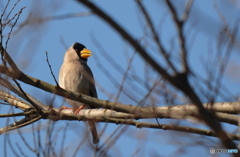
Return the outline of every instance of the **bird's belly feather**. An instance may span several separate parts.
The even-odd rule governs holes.
[[[89,94],[89,85],[90,87],[89,81],[86,76],[86,71],[83,71],[85,70],[80,68],[76,68],[74,69],[68,69],[64,76],[60,82],[63,82],[59,85],[63,88],[67,90],[69,90],[73,92],[79,93],[87,95]],[[78,107],[83,105],[83,103],[82,103],[68,99],[66,99],[68,103],[75,107]]]

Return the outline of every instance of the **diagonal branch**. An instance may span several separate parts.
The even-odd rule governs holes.
[[[166,72],[149,54],[140,44],[136,42],[130,34],[125,30],[115,21],[98,7],[90,1],[80,0],[77,1],[79,2],[87,7],[92,10],[95,14],[101,18],[108,24],[113,28],[125,39],[134,47],[143,58],[145,60],[165,79],[189,97],[192,102],[198,106],[199,113],[200,113],[198,117],[201,117],[207,125],[213,129],[221,140],[225,147],[229,149],[237,149],[236,145],[233,142],[227,135],[222,128],[220,124],[220,123],[215,120],[216,119],[215,114],[212,113],[206,110],[202,105],[202,103],[200,99],[189,83],[187,72],[188,70],[186,57],[182,57],[184,58],[184,69],[183,73],[180,73],[174,76],[173,77]],[[182,43],[181,46],[183,55],[186,55],[186,49],[184,43]],[[168,0],[167,1],[167,3],[171,3]],[[233,154],[237,156],[239,154]],[[240,150],[239,153],[240,155]]]
[[[16,75],[13,77],[18,78],[20,77],[22,73],[19,69],[15,63],[6,51],[2,45],[2,43],[0,43],[0,50],[2,54],[2,55],[4,58],[8,63],[12,69],[13,71],[14,72],[10,74]]]
[[[133,46],[144,59],[145,60],[157,71],[162,75],[165,79],[174,81],[171,77],[166,71],[165,69],[160,66],[139,43],[137,40],[136,40],[125,30],[115,21],[108,15],[100,9],[90,1],[80,0],[77,1],[79,2],[91,9],[92,9],[93,12],[105,21],[111,26],[127,41]]]
[[[11,105],[21,109],[21,110],[25,110],[33,107],[29,104],[25,102],[24,102],[16,97],[7,93],[7,92],[0,90],[0,99],[1,99],[6,102],[7,102]]]
[[[29,125],[41,119],[42,117],[40,116],[38,116],[34,118],[30,117],[25,117],[25,118],[11,124],[5,127],[0,129],[0,134],[2,134],[9,131],[21,128],[22,127]]]
[[[38,108],[36,109],[41,109],[42,111],[42,109],[46,110],[50,109],[48,108],[50,107],[43,104],[32,96],[26,93],[24,95],[22,92],[19,88],[9,82],[1,77],[0,78],[0,85],[1,85],[10,90],[19,96],[32,104],[33,102],[34,104],[33,108],[34,107]],[[9,94],[3,91],[0,91],[6,95]]]

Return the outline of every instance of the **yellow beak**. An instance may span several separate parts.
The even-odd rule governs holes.
[[[92,52],[89,50],[85,48],[81,51],[80,52],[81,57],[86,59],[86,58],[90,57]]]

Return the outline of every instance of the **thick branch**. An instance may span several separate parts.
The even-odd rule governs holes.
[[[18,79],[21,81],[39,88],[45,91],[52,93],[71,99],[85,103],[99,107],[97,108],[113,109],[117,111],[127,113],[134,114],[136,119],[147,118],[165,118],[182,119],[186,119],[187,116],[195,116],[199,115],[196,105],[180,105],[161,107],[141,107],[130,105],[128,105],[106,101],[94,98],[84,95],[70,92],[56,87],[43,81],[34,78],[23,74],[25,76]],[[240,104],[236,102],[237,103],[219,103],[208,105],[210,104],[203,104],[206,109],[222,112],[226,111],[226,113],[236,113],[240,109]],[[222,114],[218,113],[217,116],[218,119],[221,119],[221,121],[237,125],[237,116],[226,114]],[[4,71],[5,67],[0,65],[0,72],[8,72],[6,74],[10,76],[9,71],[11,72],[13,70],[5,70]],[[47,110],[50,108],[44,105],[43,109]]]

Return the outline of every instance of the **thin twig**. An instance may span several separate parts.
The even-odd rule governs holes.
[[[60,148],[60,152],[61,156],[59,157],[64,157],[65,155],[64,148],[66,137],[67,132],[69,125],[67,122],[66,125],[63,130],[63,134],[61,143]]]
[[[28,112],[15,113],[7,114],[0,114],[0,118],[9,117],[13,117],[24,116],[28,116],[32,114],[34,112],[35,114],[35,111],[30,111]]]
[[[0,134],[2,134],[6,132],[20,128],[31,124],[41,119],[42,117],[43,116],[39,116],[33,119],[29,118],[31,119],[30,121],[28,117],[27,117],[19,121],[18,123],[16,122],[8,126],[1,129],[0,130]]]
[[[28,19],[24,22],[16,26],[21,27],[26,26],[28,24],[33,24],[31,23],[35,24],[37,21],[37,23],[41,23],[51,21],[58,20],[62,20],[71,18],[80,17],[90,16],[93,13],[89,11],[85,12],[75,13],[70,13],[61,15],[57,15],[51,16],[40,18],[34,18],[34,20],[30,20]]]
[[[18,0],[14,5],[10,11],[9,12],[5,19],[4,23],[5,23],[13,11],[14,9],[20,1],[21,0]],[[11,21],[10,19],[9,21]],[[2,18],[1,17],[1,19],[2,19]]]
[[[53,73],[51,66],[48,59],[48,52],[46,51],[45,50],[46,54],[46,60],[48,64],[51,74],[52,75],[57,86],[58,87],[60,87],[54,74]]]
[[[10,31],[9,31],[7,39],[5,44],[5,48],[7,51],[7,46],[12,32],[14,27],[17,23],[19,19],[21,14],[22,14],[23,9],[27,8],[26,7],[22,7],[24,8],[21,8],[19,12],[13,16],[13,20],[16,16],[17,17],[12,26],[11,27]]]
[[[178,35],[178,40],[180,47],[181,59],[182,57],[183,71],[181,72],[186,73],[190,72],[189,71],[189,69],[187,61],[187,54],[186,43],[184,35],[184,25],[188,16],[186,15],[184,16],[185,20],[184,21],[179,19],[177,14],[176,10],[173,5],[171,1],[170,3],[170,0],[166,0],[167,5],[173,18],[173,21],[176,27]],[[190,10],[191,6],[187,5],[188,6],[184,14],[189,13],[189,8]],[[189,0],[188,3],[193,4]]]
[[[3,21],[3,17],[7,9],[10,2],[10,0],[8,0],[8,1],[5,7],[4,8],[3,12],[2,12],[1,16],[0,20],[1,18],[1,25]]]
[[[157,34],[157,32],[154,27],[153,23],[150,17],[142,3],[141,0],[136,0],[138,5],[142,12],[147,22],[150,27],[152,34],[153,38],[155,41],[159,49],[159,51],[163,56],[165,60],[171,68],[176,75],[177,71],[173,64],[172,63],[170,59],[170,56],[169,55],[163,46],[162,43],[159,38]]]
[[[182,17],[182,21],[185,22],[188,18],[189,17],[191,8],[192,8],[193,0],[188,0],[186,5],[185,10]]]
[[[185,132],[191,133],[208,136],[217,137],[219,136],[214,132],[215,131],[201,129],[189,127],[185,127],[173,125],[169,125],[152,123],[142,122],[131,120],[122,120],[110,118],[106,118],[105,121],[108,121],[110,123],[114,123],[127,125],[131,125],[136,127],[137,128],[153,128],[158,129],[169,130]],[[229,137],[233,140],[240,140],[240,135],[236,134],[228,134]]]

